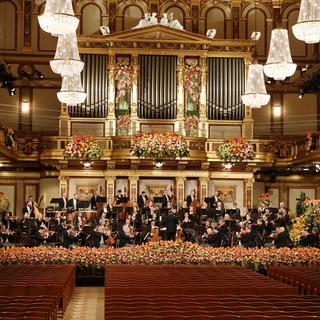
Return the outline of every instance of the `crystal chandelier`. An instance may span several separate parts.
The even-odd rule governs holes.
[[[73,32],[75,32],[77,28],[79,23],[79,19],[75,17],[72,5],[72,0],[47,0],[46,3],[44,13],[38,17],[39,24],[42,29],[46,32],[50,33],[53,35],[67,34]]]
[[[282,80],[293,75],[296,69],[296,64],[293,63],[290,50],[288,35],[287,29],[273,29],[271,35],[270,48],[268,58],[266,64],[263,68],[264,72],[267,76],[276,80]]]
[[[259,64],[251,64],[249,66],[248,75],[246,83],[246,87],[245,92],[241,97],[242,101],[244,104],[253,108],[259,108],[263,105],[266,105],[270,99],[270,95],[267,93],[264,81],[263,67]]]
[[[53,71],[54,72],[63,76],[70,76],[74,74],[78,74],[82,71],[84,64],[80,59],[77,42],[76,32],[71,32],[73,33],[63,35],[59,35],[58,38],[57,47],[54,59],[50,61],[50,65]]]
[[[320,40],[320,0],[302,0],[300,6],[300,10],[298,19],[297,24],[293,25],[292,28],[295,37],[300,40],[310,44],[313,43],[318,43]]]
[[[59,101],[66,104],[71,106],[83,103],[84,102],[86,98],[86,94],[83,89],[83,87],[81,83],[80,74],[76,74],[71,76],[66,76],[62,78],[62,85],[61,89],[57,94]]]

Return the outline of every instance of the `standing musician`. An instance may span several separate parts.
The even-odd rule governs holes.
[[[60,199],[59,197],[59,210],[61,210],[66,211],[67,209],[67,205],[68,201],[67,197],[67,193],[63,193],[61,197]]]
[[[216,208],[219,201],[220,202],[222,203],[222,202],[219,191],[216,190],[211,200],[212,206],[214,208]]]
[[[75,193],[73,197],[73,198],[68,200],[67,203],[68,208],[72,210],[73,211],[78,211],[79,209],[79,205],[78,194]]]
[[[100,203],[102,199],[102,197],[100,195],[98,190],[96,190],[94,195],[92,196],[90,202],[92,211],[93,209],[94,211],[97,207],[97,203]]]
[[[163,193],[163,195],[162,208],[167,209],[168,207],[168,203],[170,202],[171,198],[168,194],[168,192],[166,189]]]
[[[195,193],[195,189],[194,188],[191,192],[191,194],[187,196],[186,200],[187,202],[187,206],[190,207],[190,205],[196,201],[197,201],[197,198]]]
[[[142,191],[141,195],[138,196],[138,204],[139,208],[141,208],[145,207],[146,204],[148,200],[148,196],[147,198],[146,193],[145,191]]]

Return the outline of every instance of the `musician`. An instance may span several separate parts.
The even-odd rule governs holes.
[[[203,240],[209,244],[210,246],[215,247],[219,247],[221,243],[221,235],[218,231],[217,229],[209,227],[210,228],[207,228],[205,233],[202,237],[202,241]]]
[[[60,199],[59,197],[59,210],[67,210],[67,204],[68,200],[67,197],[67,193],[63,193],[61,197]]]
[[[25,213],[29,213],[28,214],[30,218],[35,218],[34,207],[34,202],[32,196],[29,196],[27,202],[26,200],[25,206],[22,210],[23,216]]]
[[[248,226],[250,225],[246,226],[244,231],[240,234],[240,241],[242,246],[247,248],[249,247],[253,247],[255,239],[255,234],[252,230],[250,226]]]
[[[181,227],[183,231],[183,237],[185,241],[190,242],[195,242],[195,236],[194,223],[193,221],[189,219],[189,214],[187,211],[184,216],[184,218],[182,222]]]
[[[179,220],[183,220],[186,212],[189,212],[189,209],[187,205],[187,201],[183,201],[183,203],[180,209],[179,208],[178,216]]]
[[[79,205],[78,194],[75,193],[72,199],[69,199],[67,202],[67,207],[72,210],[74,211],[78,211],[79,209]]]
[[[62,243],[63,247],[68,248],[72,247],[76,241],[77,239],[74,234],[74,231],[73,231],[71,226],[69,225],[67,225],[62,234]]]
[[[170,202],[171,198],[168,194],[168,192],[166,189],[163,193],[163,195],[162,208],[167,209],[168,207],[168,203]]]
[[[102,198],[100,195],[98,190],[96,190],[94,195],[91,197],[90,201],[91,209],[95,210],[96,208],[96,204],[101,202]]]
[[[277,232],[278,232],[274,239],[274,244],[276,248],[287,247],[292,245],[292,242],[289,235],[288,231],[283,227],[279,227],[278,229],[277,227]]]
[[[289,227],[290,223],[290,218],[288,213],[288,209],[285,207],[285,203],[284,202],[280,202],[278,214],[279,216],[280,214],[283,221],[283,225],[287,227]]]
[[[231,218],[233,219],[240,220],[240,208],[239,210],[238,206],[236,202],[233,202],[233,205],[231,211]]]
[[[121,193],[123,192],[119,189],[118,191],[117,189],[117,194],[115,195],[116,201],[116,203],[117,205],[121,203],[121,199],[125,196]]]
[[[223,205],[221,201],[218,201],[216,204],[214,211],[214,215],[216,218],[218,220],[224,217],[225,213],[225,208],[224,210]]]
[[[39,213],[36,218],[35,221],[37,230],[38,228],[39,230],[41,226],[43,226],[47,227],[47,223],[43,218],[43,217],[42,213]]]
[[[197,200],[194,188],[191,192],[191,194],[187,196],[186,201],[187,201],[187,205],[189,208],[192,202]]]
[[[222,200],[221,200],[219,191],[216,190],[214,194],[211,199],[211,203],[213,208],[215,208],[216,207],[218,202],[221,202],[222,204]]]
[[[9,212],[5,212],[2,218],[2,221],[1,221],[4,228],[10,230],[11,228],[10,214]]]
[[[163,221],[163,224],[166,228],[166,240],[171,240],[175,241],[176,239],[177,225],[178,227],[179,222],[176,216],[176,209],[174,206],[170,211],[169,209],[169,213],[167,216]]]
[[[147,203],[148,197],[147,198],[146,193],[147,192],[143,191],[142,190],[141,195],[138,196],[138,204],[139,208],[143,208]]]

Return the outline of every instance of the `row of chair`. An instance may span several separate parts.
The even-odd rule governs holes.
[[[268,269],[268,274],[271,278],[282,281],[282,282],[293,286],[298,288],[300,294],[309,294],[320,295],[320,266],[270,266]]]
[[[160,319],[168,320],[175,319],[206,319],[233,320],[238,319],[261,320],[287,320],[292,319],[310,320],[320,319],[320,297],[300,296],[296,294],[298,289],[240,267],[230,266],[146,266],[122,265],[120,266],[106,266],[105,273],[105,320]]]
[[[58,312],[58,301],[57,297],[53,296],[34,296],[36,297],[22,296],[11,297],[5,296],[0,296],[0,319],[32,319],[53,320],[57,320]]]
[[[7,266],[0,266],[0,295],[3,295],[11,297],[22,296],[55,296],[58,298],[59,306],[64,312],[70,300],[75,287],[75,267],[70,265],[52,265],[48,266],[36,265],[13,265]]]

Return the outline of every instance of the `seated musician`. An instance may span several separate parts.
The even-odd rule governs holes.
[[[218,202],[221,202],[222,204],[222,200],[221,200],[219,191],[216,190],[214,194],[211,199],[211,204],[214,209],[217,207]]]
[[[151,208],[149,206],[149,202],[146,202],[143,207],[140,208],[141,216],[143,221],[145,221],[149,219],[151,215]]]
[[[204,201],[201,206],[199,211],[200,217],[207,217],[212,218],[213,216],[213,212],[212,210],[208,208],[208,206],[207,202]]]
[[[233,202],[232,209],[230,210],[231,214],[231,218],[236,220],[240,220],[240,208],[238,208],[238,206],[236,202]]]
[[[43,219],[43,217],[42,213],[39,213],[36,218],[35,221],[37,228],[38,229],[40,229],[40,226],[45,225],[43,226],[47,226],[47,222]]]
[[[168,194],[168,192],[166,189],[163,193],[162,208],[166,209],[170,207],[168,205],[170,202],[171,198]]]
[[[210,246],[215,247],[220,247],[221,243],[221,235],[218,231],[217,229],[209,227],[210,228],[207,228],[205,233],[202,237],[203,242],[205,242],[209,244]]]
[[[292,242],[288,232],[285,228],[286,227],[278,227],[277,229],[277,233],[274,239],[274,244],[276,248],[287,247],[288,247],[292,246]]]
[[[186,212],[182,221],[181,226],[183,233],[183,239],[188,242],[195,242],[195,237],[194,222],[189,218],[189,214],[190,213]]]
[[[73,231],[71,226],[69,225],[67,225],[63,232],[62,237],[62,243],[63,247],[68,248],[74,247],[73,246],[76,241],[77,241],[77,237],[75,235],[74,231]]]
[[[255,234],[252,230],[250,225],[246,226],[244,230],[240,233],[240,242],[242,246],[247,248],[249,247],[253,247],[255,239]]]
[[[131,215],[132,225],[133,229],[139,232],[142,228],[142,216],[139,209],[136,207],[132,207],[132,217]]]

